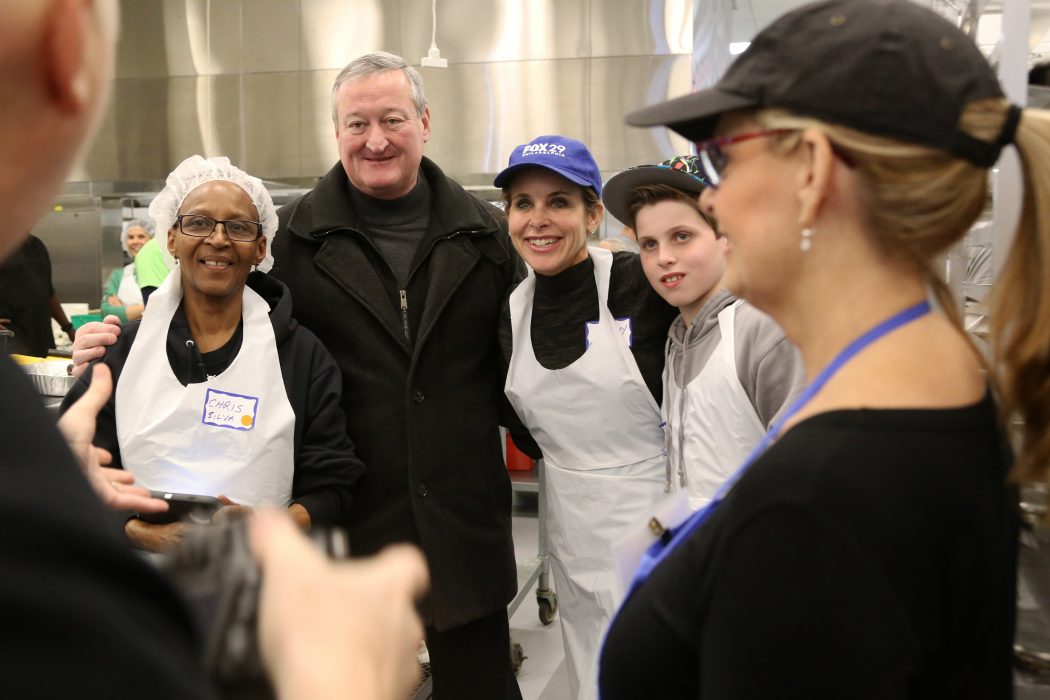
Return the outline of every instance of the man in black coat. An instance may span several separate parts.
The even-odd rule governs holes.
[[[340,159],[313,190],[281,209],[273,273],[291,288],[295,317],[323,341],[339,364],[344,380],[343,403],[349,434],[368,470],[359,483],[349,526],[353,553],[367,555],[390,543],[408,541],[423,547],[430,569],[433,590],[424,611],[435,693],[439,700],[521,698],[509,664],[506,606],[517,588],[510,521],[511,491],[501,452],[498,423],[504,400],[497,330],[501,299],[524,269],[510,243],[503,212],[464,191],[421,153],[430,133],[430,115],[419,74],[401,58],[381,51],[354,60],[338,75],[332,90],[333,117]]]

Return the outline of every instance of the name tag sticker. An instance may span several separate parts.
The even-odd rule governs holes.
[[[255,424],[259,399],[254,397],[236,394],[208,388],[206,393],[202,417],[202,424],[243,431],[251,430]]]
[[[616,327],[622,340],[626,343],[627,347],[633,347],[633,334],[632,319],[629,317],[625,318],[619,319],[614,319]]]
[[[628,317],[620,319],[614,318],[613,322],[618,336],[625,345],[630,349],[633,345],[633,332],[632,319]],[[597,332],[600,321],[586,322],[585,327],[585,335],[586,341],[585,350],[589,348],[592,343],[591,336],[592,330]]]

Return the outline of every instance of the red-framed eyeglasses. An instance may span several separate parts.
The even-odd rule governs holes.
[[[751,132],[713,138],[695,144],[702,168],[706,179],[710,187],[717,188],[720,183],[722,172],[728,163],[729,158],[723,149],[727,146],[756,138],[782,135],[797,130],[782,128],[778,129],[767,129]]]

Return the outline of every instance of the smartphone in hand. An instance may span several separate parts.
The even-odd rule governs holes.
[[[161,491],[150,491],[151,497],[167,501],[169,505],[168,511],[159,513],[145,513],[139,514],[139,518],[153,524],[164,524],[179,521],[185,521],[202,524],[210,522],[212,515],[224,505],[218,498],[204,495],[176,493]]]

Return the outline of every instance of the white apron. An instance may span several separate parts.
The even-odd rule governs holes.
[[[682,476],[688,494],[690,507],[695,510],[707,504],[722,484],[745,460],[767,432],[739,379],[735,348],[735,311],[742,302],[738,301],[718,313],[721,340],[700,372],[683,390],[672,376],[673,369],[669,361],[664,368],[664,416],[670,435],[668,455],[674,474]]]
[[[119,287],[116,295],[125,306],[135,305],[144,303],[134,270],[134,264],[133,262],[125,266]]]
[[[229,497],[233,502],[252,507],[266,504],[284,506],[290,501],[293,472],[295,416],[286,394],[267,302],[246,286],[243,293],[243,341],[236,358],[224,372],[201,383],[182,386],[172,372],[166,355],[166,340],[171,321],[182,297],[181,275],[169,274],[162,286],[153,293],[116,388],[116,424],[123,465],[136,476],[136,483],[154,490]]]
[[[531,326],[535,276],[533,270],[509,298],[514,347],[504,391],[541,449],[545,459],[549,533],[552,567],[559,604],[571,696],[576,700],[597,699],[597,662],[600,642],[607,625],[618,604],[620,587],[611,547],[620,533],[644,517],[666,494],[667,476],[661,415],[629,349],[629,323],[616,321],[607,307],[612,252],[590,247],[599,295],[600,319],[589,327],[586,353],[565,369],[549,370],[539,364],[532,349]]]

